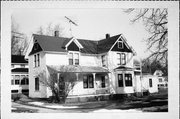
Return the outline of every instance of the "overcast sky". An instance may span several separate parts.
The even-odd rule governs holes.
[[[145,42],[141,42],[143,41],[143,39],[147,38],[147,33],[144,27],[141,22],[135,24],[131,24],[129,19],[133,18],[133,16],[127,14],[122,11],[122,9],[23,9],[19,9],[15,11],[14,11],[12,15],[15,20],[19,25],[19,30],[27,35],[29,39],[33,33],[36,33],[38,28],[41,26],[45,27],[48,23],[57,24],[61,24],[64,29],[64,32],[65,36],[70,36],[69,28],[70,28],[69,22],[67,20],[64,16],[66,16],[70,18],[79,25],[77,26],[73,26],[72,24],[72,32],[73,36],[77,38],[93,40],[97,40],[105,38],[105,34],[108,33],[112,36],[120,34],[123,34],[126,38],[129,44],[130,45],[134,48],[137,53],[138,56],[142,58],[146,57],[148,53],[147,54],[146,49],[147,47]]]

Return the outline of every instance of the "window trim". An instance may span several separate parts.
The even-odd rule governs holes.
[[[36,54],[34,54],[34,67],[40,67],[40,54],[38,53]]]
[[[132,82],[133,78],[132,80],[132,74],[130,73],[125,73],[124,80],[125,78],[125,86],[128,87],[132,87],[133,85],[133,80]],[[128,79],[126,79],[127,76]],[[130,77],[129,78],[129,76],[130,76]]]
[[[117,53],[118,66],[119,65],[126,65],[126,54],[124,53]],[[118,58],[118,56],[119,56],[119,57]],[[123,58],[123,56],[124,56],[124,57]]]
[[[119,49],[123,49],[124,48],[123,41],[117,41],[118,47]],[[120,48],[120,42],[122,44]]]
[[[94,88],[94,80],[93,75],[83,75],[83,87],[85,89]],[[86,77],[86,83],[84,80],[85,80],[84,77]],[[85,82],[87,86],[85,87],[84,83],[85,85]],[[91,79],[93,80],[90,80]],[[92,84],[92,85],[91,86],[91,84]]]
[[[124,77],[123,77],[123,74],[118,74],[118,87],[124,87]],[[122,76],[122,80],[119,79],[119,77],[121,75]],[[120,81],[122,81],[120,82]],[[121,83],[122,83],[122,84]],[[120,84],[121,84],[121,85]]]
[[[39,83],[39,77],[35,77],[35,91],[39,91],[40,89],[40,84],[39,86],[40,81]]]
[[[71,51],[68,53],[68,57],[69,65],[80,65],[80,53],[78,52]],[[69,55],[72,54],[72,59],[70,59]],[[76,60],[75,55],[75,54],[79,54],[77,55],[78,57]],[[72,64],[70,64],[70,60],[72,60]],[[75,62],[78,61],[78,63]]]
[[[149,78],[149,87],[152,88],[153,86],[152,78]]]
[[[102,67],[106,67],[106,55],[102,55],[101,58],[102,63]]]

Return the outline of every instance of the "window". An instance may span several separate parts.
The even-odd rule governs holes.
[[[88,80],[86,75],[84,75],[83,78],[83,84],[84,88],[88,88]]]
[[[93,76],[91,75],[84,75],[83,78],[83,87],[86,88],[94,88],[94,83]]]
[[[126,57],[125,53],[117,53],[118,66],[119,65],[125,65],[126,63]]]
[[[159,78],[159,82],[162,82],[162,78]]]
[[[123,74],[118,74],[118,85],[119,87],[123,87]]]
[[[69,53],[69,65],[79,65],[79,53]]]
[[[128,86],[132,86],[132,74],[125,74],[125,85]]]
[[[101,79],[101,87],[104,88],[105,88],[105,76],[102,76]]]
[[[121,41],[116,42],[118,43],[118,47],[119,49],[123,49],[123,42]]]
[[[28,85],[29,83],[28,77],[23,75],[21,79],[21,85]]]
[[[106,65],[106,59],[105,55],[102,55],[101,60],[102,58],[102,66],[105,67]]]
[[[19,75],[15,75],[15,85],[19,85],[20,83],[20,76]]]
[[[126,63],[126,57],[124,53],[122,53],[121,56],[121,61],[122,65],[125,65]]]
[[[36,67],[36,55],[34,55],[34,67]]]
[[[25,64],[21,64],[21,66],[20,64],[21,68],[25,68]]]
[[[149,79],[149,87],[152,87],[152,79]]]
[[[34,56],[34,67],[36,67],[40,66],[40,56],[41,55],[37,54],[35,55]]]
[[[12,75],[11,78],[11,85],[14,85],[14,75]]]
[[[39,78],[37,76],[35,79],[35,91],[39,91]]]
[[[79,65],[79,54],[78,53],[74,53],[75,63],[75,65]]]
[[[41,55],[37,54],[37,66],[40,66],[40,56]]]
[[[69,65],[73,65],[73,53],[69,53]]]

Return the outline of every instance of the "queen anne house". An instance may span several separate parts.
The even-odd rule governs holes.
[[[132,94],[141,91],[140,86],[140,68],[135,68],[133,64],[133,60],[136,54],[132,47],[129,46],[125,37],[121,34],[110,37],[108,33],[104,39],[97,41],[92,40],[78,39],[73,37],[71,38],[67,38],[59,37],[56,30],[55,36],[49,36],[33,34],[33,46],[28,56],[29,66],[29,96],[35,98],[47,98],[52,95],[49,88],[41,84],[39,75],[42,71],[47,78],[50,74],[52,69],[53,70],[57,71],[57,74],[62,72],[61,67],[73,68],[73,71],[76,75],[76,84],[73,88],[69,93],[69,97],[92,96],[100,95],[119,94]]]

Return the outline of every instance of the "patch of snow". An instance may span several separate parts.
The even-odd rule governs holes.
[[[39,102],[29,102],[29,104],[38,105],[43,105],[45,103]]]
[[[11,107],[11,110],[16,110],[18,108]]]
[[[65,109],[72,108],[70,109],[75,108],[79,108],[76,106],[66,106],[54,105],[48,105],[50,106],[46,106],[44,107],[51,108],[58,108],[62,109],[63,108]]]
[[[105,113],[110,112],[110,113],[113,112],[117,112],[115,113],[119,112],[117,113],[122,112],[141,112],[143,111],[132,109],[127,110],[113,109],[109,109],[111,110],[105,109],[101,109],[99,110],[94,111],[92,112],[97,113],[101,112],[99,113],[103,112],[107,112]]]

